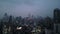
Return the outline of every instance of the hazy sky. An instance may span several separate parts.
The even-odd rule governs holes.
[[[38,15],[43,17],[48,16],[53,17],[53,10],[56,8],[60,8],[60,0],[0,0],[0,14],[1,18],[2,16],[6,11],[9,15],[11,14],[15,16],[24,16],[25,17],[30,13],[36,16]]]

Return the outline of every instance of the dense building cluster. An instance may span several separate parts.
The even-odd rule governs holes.
[[[40,16],[39,17],[35,17],[30,15],[28,17],[24,17],[24,18],[20,16],[19,17],[15,17],[11,15],[10,16],[6,13],[5,12],[4,16],[0,21],[0,33],[3,34],[34,34],[32,33],[41,34],[47,34],[47,33],[51,31],[51,33],[51,34],[55,34],[54,31],[57,32],[55,33],[59,33],[59,31],[57,29],[59,25],[58,25],[60,22],[60,9],[55,9],[53,13],[54,15],[54,17],[52,18],[48,16],[44,18]],[[55,24],[55,25],[54,26],[54,24]],[[57,25],[56,26],[56,24],[57,24]],[[54,30],[54,29],[55,29],[56,30]],[[50,33],[49,33],[49,34],[50,34]]]

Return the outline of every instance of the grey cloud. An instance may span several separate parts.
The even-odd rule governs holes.
[[[15,16],[20,16],[18,15],[27,16],[29,12],[35,15],[45,16],[49,15],[47,16],[53,17],[53,12],[54,8],[60,8],[60,0],[0,0],[0,15],[6,12],[9,14],[11,14]],[[27,13],[24,13],[25,12]]]

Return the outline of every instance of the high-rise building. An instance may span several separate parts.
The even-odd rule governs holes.
[[[60,9],[56,8],[54,11],[54,32],[60,34]]]
[[[54,11],[54,22],[56,23],[60,23],[60,9],[56,8]]]

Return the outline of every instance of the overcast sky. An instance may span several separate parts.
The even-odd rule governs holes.
[[[34,15],[37,16],[38,15],[43,17],[48,16],[53,17],[53,10],[56,8],[60,8],[60,0],[0,0],[0,16],[2,17],[5,12],[9,14],[10,15],[18,16],[22,16],[26,17],[29,13]]]

